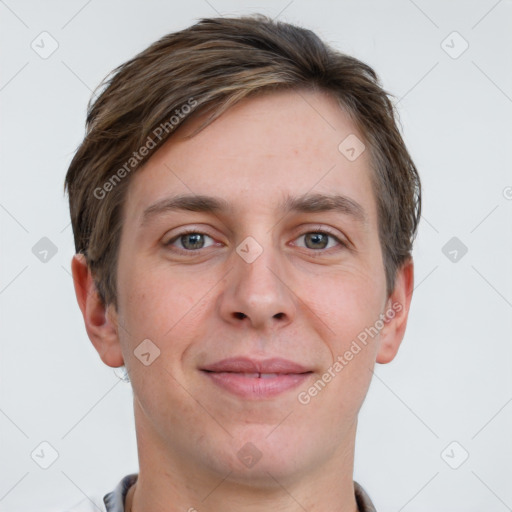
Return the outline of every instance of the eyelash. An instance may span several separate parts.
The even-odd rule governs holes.
[[[194,234],[205,235],[213,240],[213,237],[196,229],[188,229],[178,234],[164,244],[167,247],[172,247],[173,250],[179,253],[188,255],[199,252],[203,249],[182,249],[177,247],[173,247],[172,244],[187,234]],[[329,231],[324,229],[317,229],[313,230],[307,231],[296,237],[299,238],[309,234],[324,234],[336,240],[341,247],[345,249],[349,248],[348,244]],[[334,248],[324,249],[309,249],[306,247],[301,247],[316,254],[321,253],[329,252]],[[208,248],[202,248],[207,250]]]

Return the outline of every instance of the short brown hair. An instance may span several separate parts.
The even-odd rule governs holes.
[[[323,42],[313,31],[258,15],[233,18],[205,18],[188,28],[165,36],[115,70],[98,86],[103,89],[94,102],[89,102],[86,124],[86,134],[69,167],[65,181],[68,192],[76,252],[83,253],[94,277],[98,292],[104,303],[117,305],[116,288],[116,269],[122,223],[121,212],[131,174],[140,168],[185,119],[201,114],[209,114],[192,136],[209,124],[226,110],[241,100],[257,93],[283,89],[312,88],[331,93],[356,124],[370,150],[373,187],[377,205],[380,244],[382,249],[388,295],[393,291],[397,269],[410,258],[421,210],[421,188],[419,176],[396,125],[394,108],[373,69],[361,61],[335,50]]]

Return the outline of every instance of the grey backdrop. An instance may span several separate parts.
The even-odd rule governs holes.
[[[512,193],[511,152],[512,128],[512,4],[510,0],[450,1],[403,0],[385,1],[258,1],[198,0],[186,2],[107,0],[36,1],[0,0],[1,73],[0,78],[1,159],[0,218],[1,232],[0,271],[1,343],[0,366],[0,511],[61,511],[87,496],[97,501],[125,475],[138,470],[130,387],[102,363],[88,339],[74,295],[69,269],[73,248],[67,201],[62,192],[64,174],[84,131],[85,109],[92,90],[109,71],[166,33],[188,26],[200,17],[260,12],[311,28],[336,47],[367,62],[378,72],[386,89],[395,95],[406,142],[420,171],[424,187],[424,210],[415,249],[416,285],[407,333],[397,358],[390,365],[379,365],[361,413],[354,476],[368,490],[379,512],[512,511],[512,353],[510,340],[512,297]]]

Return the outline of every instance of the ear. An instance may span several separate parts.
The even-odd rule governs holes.
[[[99,295],[90,270],[83,254],[75,254],[71,262],[72,274],[77,301],[83,316],[87,333],[91,341],[103,362],[110,367],[120,367],[124,363],[118,336],[117,323],[117,316],[112,306],[105,306]]]
[[[393,360],[397,353],[401,342],[404,336],[406,327],[413,290],[414,276],[414,267],[412,258],[405,262],[397,272],[395,283],[395,287],[388,299],[384,313],[386,317],[385,324],[380,333],[380,344],[377,355],[376,362],[383,364],[388,363]]]

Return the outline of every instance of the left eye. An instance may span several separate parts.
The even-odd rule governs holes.
[[[325,249],[333,246],[329,246],[329,238],[335,241],[338,245],[346,245],[340,240],[332,234],[319,231],[321,232],[312,232],[306,233],[300,236],[299,239],[304,237],[305,247],[309,249]]]
[[[188,233],[184,233],[170,240],[165,245],[174,245],[175,242],[179,242],[181,246],[177,247],[184,250],[195,250],[205,248],[205,238],[208,238],[213,241],[213,239],[207,235],[202,233],[196,232],[192,232]]]

